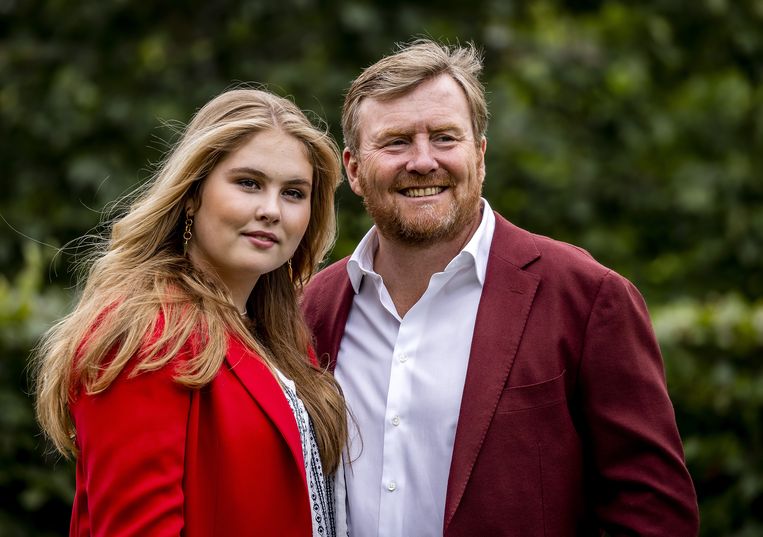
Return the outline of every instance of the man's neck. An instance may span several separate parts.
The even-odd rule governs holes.
[[[450,262],[466,245],[479,227],[481,219],[478,215],[469,227],[452,239],[427,245],[412,245],[378,235],[379,244],[374,257],[374,271],[381,276],[401,319],[418,301],[426,290],[432,275],[445,269]]]

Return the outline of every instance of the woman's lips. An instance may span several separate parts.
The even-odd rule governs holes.
[[[275,234],[269,232],[261,231],[256,231],[254,232],[248,232],[244,233],[251,243],[260,248],[269,248],[273,246],[279,242]]]

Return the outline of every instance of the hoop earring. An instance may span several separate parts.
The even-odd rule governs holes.
[[[193,217],[189,214],[187,214],[185,222],[185,228],[184,232],[182,236],[184,241],[183,246],[183,252],[184,256],[187,255],[188,246],[190,239],[191,241],[192,235],[191,228],[193,224]]]

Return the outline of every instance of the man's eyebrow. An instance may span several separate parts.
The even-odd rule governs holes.
[[[387,139],[389,138],[410,136],[414,129],[402,129],[390,128],[388,129],[383,129],[375,135],[375,139]],[[456,124],[454,123],[443,123],[441,124],[435,124],[427,130],[431,133],[435,133],[451,131],[459,133],[463,133],[464,129]]]
[[[434,127],[430,129],[430,132],[440,132],[449,131],[464,132],[463,128],[458,125],[454,123],[442,123],[444,124],[434,125]]]
[[[399,129],[392,128],[388,129],[384,129],[378,132],[375,136],[376,139],[383,139],[399,137],[404,136],[409,136],[413,130],[409,129]]]

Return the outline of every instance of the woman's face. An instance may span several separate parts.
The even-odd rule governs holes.
[[[282,266],[291,258],[306,230],[310,219],[313,169],[305,145],[297,138],[276,129],[257,132],[241,146],[218,163],[201,186],[199,206],[195,210],[190,206],[194,219],[188,253],[193,263],[204,270],[212,269],[218,274],[234,296],[241,294],[247,298],[259,276]]]

